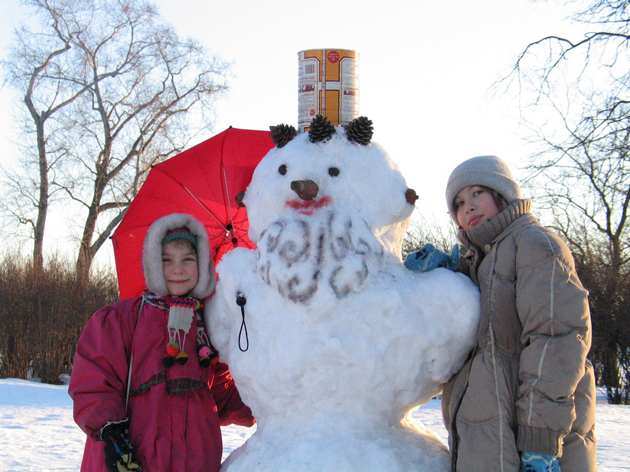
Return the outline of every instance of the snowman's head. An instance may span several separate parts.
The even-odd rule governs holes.
[[[255,243],[267,226],[286,212],[294,212],[304,215],[311,215],[332,207],[344,207],[360,214],[374,233],[380,238],[391,228],[397,228],[397,233],[411,215],[417,197],[415,191],[407,187],[405,180],[395,164],[381,146],[371,142],[372,122],[363,116],[342,127],[333,127],[326,118],[318,115],[313,121],[308,132],[297,133],[292,126],[280,125],[271,128],[272,139],[276,145],[262,160],[256,168],[242,201],[246,207],[250,224],[249,236]]]

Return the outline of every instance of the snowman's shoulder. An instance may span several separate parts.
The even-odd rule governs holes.
[[[469,277],[459,272],[455,272],[445,268],[437,268],[430,271],[422,273],[411,272],[426,283],[437,284],[441,285],[446,284],[450,285],[455,289],[459,289],[465,292],[471,292],[478,293],[479,289],[472,281]]]
[[[232,274],[238,274],[239,271],[248,272],[256,272],[256,261],[258,252],[259,251],[245,248],[235,248],[224,255],[216,268],[219,277]]]
[[[463,274],[442,268],[438,268],[427,272],[418,272],[409,270],[401,264],[390,268],[387,271],[391,273],[399,290],[404,293],[413,294],[423,297],[438,298],[447,298],[453,301],[479,297],[479,289],[471,280],[471,279]]]

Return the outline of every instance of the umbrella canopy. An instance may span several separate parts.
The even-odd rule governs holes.
[[[121,299],[127,298],[141,294],[145,286],[142,265],[142,249],[147,230],[158,218],[173,213],[188,213],[203,223],[209,234],[215,265],[226,252],[237,246],[251,248],[255,247],[248,237],[247,233],[249,226],[245,209],[236,205],[235,196],[245,190],[251,180],[254,169],[260,161],[274,145],[268,131],[247,130],[231,128],[153,167],[138,194],[130,205],[125,216],[112,236]]]

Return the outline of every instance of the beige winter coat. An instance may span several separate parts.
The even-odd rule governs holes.
[[[595,410],[595,389],[593,367],[586,358],[591,342],[591,324],[586,291],[577,277],[571,253],[559,237],[539,224],[529,211],[530,200],[518,200],[491,220],[461,236],[471,251],[470,276],[480,288],[482,297],[482,313],[478,333],[478,345],[463,369],[445,386],[442,401],[444,420],[448,430],[453,472],[471,471],[518,472],[520,450],[561,456],[560,463],[563,472],[596,471]]]

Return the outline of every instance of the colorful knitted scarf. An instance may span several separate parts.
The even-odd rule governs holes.
[[[197,352],[202,366],[209,365],[212,358],[216,356],[208,338],[201,315],[204,302],[192,297],[173,297],[169,296],[161,297],[147,290],[144,295],[146,302],[158,308],[169,311],[168,324],[169,341],[166,347],[166,357],[161,361],[165,367],[171,367],[175,361],[182,365],[188,361],[188,355],[185,351],[185,339],[196,317],[196,328]]]

